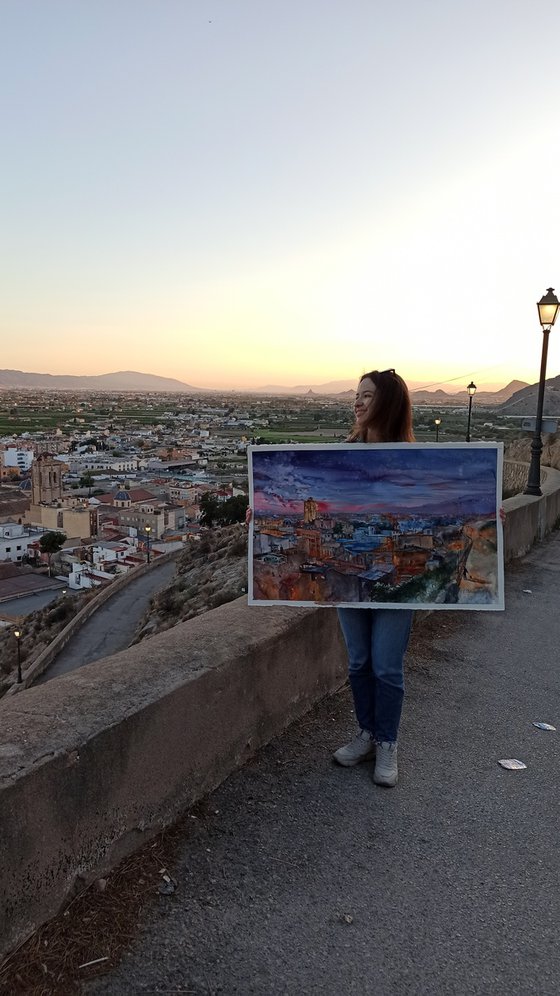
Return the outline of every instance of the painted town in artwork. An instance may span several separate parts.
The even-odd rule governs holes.
[[[349,444],[251,447],[250,455],[251,502],[253,511],[250,545],[250,604],[349,605],[356,607],[490,609],[503,609],[502,537],[498,514],[501,495],[502,444]]]

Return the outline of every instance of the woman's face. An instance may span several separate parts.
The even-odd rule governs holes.
[[[370,418],[373,405],[376,387],[372,380],[366,377],[360,381],[356,393],[354,408],[356,423],[360,429],[364,429]]]

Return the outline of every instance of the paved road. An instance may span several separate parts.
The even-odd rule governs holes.
[[[169,582],[175,572],[175,561],[170,561],[152,569],[137,580],[131,582],[92,615],[69,642],[47,671],[34,683],[34,687],[86,664],[111,655],[129,646],[152,595]]]
[[[328,699],[208,797],[205,817],[191,820],[173,873],[179,885],[173,896],[157,896],[141,918],[137,936],[119,968],[85,987],[89,996],[132,996],[143,993],[179,993],[272,996],[405,996],[556,996],[560,990],[559,899],[559,733],[538,732],[532,721],[547,721],[560,728],[559,610],[560,533],[509,572],[506,613],[447,612],[435,613],[415,636],[409,662],[408,697],[401,738],[401,781],[394,791],[372,786],[370,764],[347,770],[330,763],[330,753],[353,729],[348,691]],[[524,760],[527,770],[506,772],[496,762],[509,756]]]
[[[0,603],[0,615],[14,619],[20,619],[33,612],[38,610],[60,598],[61,598],[64,585],[61,584],[56,588],[29,595],[22,596]],[[67,595],[70,595],[70,590],[67,588]]]

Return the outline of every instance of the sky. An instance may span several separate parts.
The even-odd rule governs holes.
[[[238,389],[356,379],[367,369],[394,367],[412,385],[500,387],[512,379],[538,381],[542,338],[535,304],[550,285],[560,293],[558,177],[560,173],[559,78],[554,41],[560,30],[560,5],[553,0],[473,0],[466,4],[447,0],[283,0],[2,0],[0,39],[0,123],[2,146],[0,217],[0,367],[55,374],[96,374],[129,369],[177,378],[196,387]],[[560,374],[560,324],[550,335],[548,374]]]
[[[253,503],[257,515],[302,515],[304,501],[311,497],[318,502],[320,511],[333,513],[364,513],[392,511],[425,514],[460,513],[468,509],[484,515],[495,511],[497,500],[497,448],[459,446],[451,450],[403,445],[388,447],[355,446],[346,449],[330,446],[324,449],[275,447],[254,450],[251,454],[254,490]]]

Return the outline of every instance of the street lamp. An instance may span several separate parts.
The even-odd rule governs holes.
[[[21,661],[20,642],[21,634],[21,630],[17,629],[13,632],[16,640],[17,652],[17,682],[18,684],[22,682]]]
[[[543,339],[539,385],[536,420],[534,433],[531,445],[531,459],[527,485],[524,494],[540,496],[542,492],[540,485],[540,461],[543,448],[541,434],[545,387],[548,341],[550,330],[555,322],[560,304],[552,288],[548,288],[546,293],[537,304],[540,322],[543,333]]]
[[[439,438],[439,427],[441,423],[441,419],[437,417],[434,421],[434,422],[436,429],[436,442],[438,442]]]
[[[468,420],[466,439],[467,443],[471,441],[470,436],[471,416],[472,408],[472,403],[474,395],[477,389],[473,381],[467,386],[467,390],[469,397]]]
[[[151,528],[148,524],[145,528],[147,545],[147,562],[149,565],[150,561],[150,536]]]

